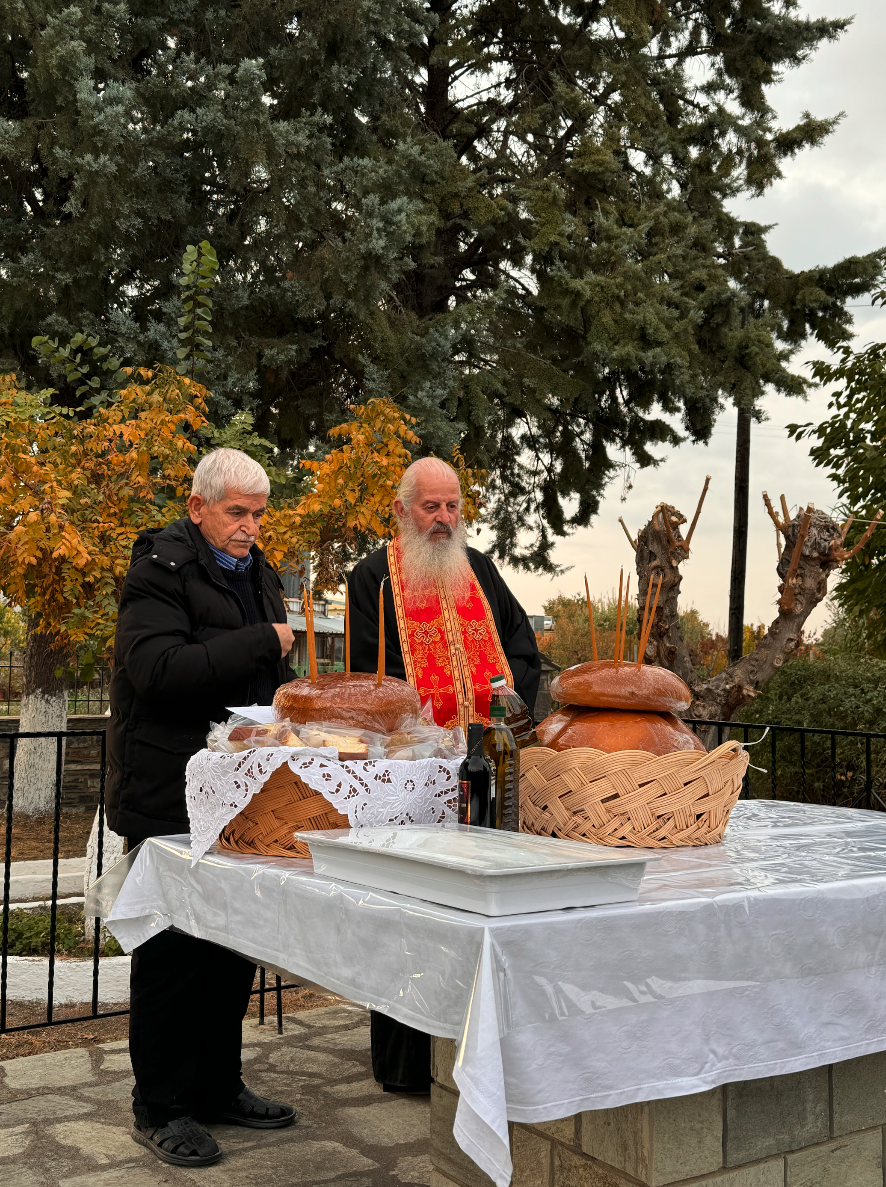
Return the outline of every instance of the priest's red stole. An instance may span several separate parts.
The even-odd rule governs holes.
[[[469,586],[456,596],[443,582],[417,590],[408,588],[404,581],[399,539],[395,539],[387,547],[393,597],[407,681],[418,691],[423,703],[430,697],[436,723],[448,728],[460,725],[466,731],[469,722],[489,723],[490,697],[489,680],[494,675],[502,673],[512,688],[512,677],[485,594],[472,571]]]

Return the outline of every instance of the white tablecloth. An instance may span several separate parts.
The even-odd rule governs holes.
[[[192,869],[186,837],[147,841],[137,853],[121,890],[119,869],[98,885],[95,908],[127,951],[170,924],[290,972],[430,1033],[460,1041],[455,1077],[461,1093],[454,1133],[461,1147],[502,1187],[510,1180],[507,1121],[539,1122],[586,1110],[697,1092],[731,1081],[788,1073],[886,1049],[886,814],[753,801],[738,803],[721,846],[665,852],[663,860],[649,866],[638,903],[491,919],[314,875],[310,863],[209,853]]]

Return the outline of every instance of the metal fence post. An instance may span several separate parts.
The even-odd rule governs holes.
[[[12,833],[15,758],[17,747],[17,739],[15,735],[10,735],[9,739],[8,758],[9,762],[5,821],[6,825],[4,861],[2,932],[2,949],[0,949],[0,1034],[6,1030],[8,968],[8,953],[11,869]]]

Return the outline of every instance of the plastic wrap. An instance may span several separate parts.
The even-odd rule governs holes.
[[[191,869],[187,838],[146,840],[113,907],[102,905],[109,928],[128,951],[169,925],[267,962],[426,1032],[461,1041],[454,1075],[460,1094],[454,1132],[459,1143],[500,1187],[510,1179],[507,1120],[536,1123],[595,1109],[704,1091],[725,1083],[785,1074],[886,1049],[886,816],[879,813],[743,800],[734,809],[723,845],[666,852],[647,869],[637,903],[491,919],[322,877],[306,862],[209,854]]]
[[[386,756],[393,759],[414,761],[434,757],[451,759],[464,756],[466,752],[464,732],[458,725],[450,730],[432,723],[414,726],[396,733],[389,738],[386,745]]]
[[[389,734],[418,723],[422,705],[418,693],[406,682],[386,675],[379,687],[375,673],[321,673],[314,683],[307,677],[294,680],[280,687],[274,695],[274,710],[278,719],[301,723],[320,721],[372,730],[379,733]]]
[[[621,662],[617,664],[614,660],[587,661],[564,670],[555,677],[551,685],[552,700],[565,704],[589,707],[664,712],[679,714],[685,712],[691,701],[691,690],[676,674],[662,667]]]
[[[311,722],[294,727],[303,745],[314,749],[331,748],[337,752],[340,761],[378,760],[386,757],[387,736],[365,729],[359,729],[354,726],[342,726],[332,722]]]
[[[673,714],[609,709],[597,709],[566,705],[545,718],[535,729],[540,745],[559,751],[580,747],[588,747],[608,753],[627,750],[638,750],[658,755],[684,750],[704,751],[705,747],[692,730],[677,719]]]
[[[282,721],[267,725],[244,722],[235,715],[228,722],[221,724],[213,723],[207,738],[207,749],[221,753],[242,753],[251,749],[277,747],[302,748],[305,744],[297,735],[295,726],[290,721]]]

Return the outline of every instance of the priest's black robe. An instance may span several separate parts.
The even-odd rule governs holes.
[[[378,591],[382,580],[387,577],[384,592],[385,627],[385,673],[402,679],[406,677],[397,623],[386,548],[380,548],[355,566],[348,581],[351,649],[351,666],[354,671],[373,672],[377,670],[378,652]],[[468,547],[467,552],[472,569],[488,601],[499,637],[515,682],[515,689],[533,714],[541,670],[541,661],[534,633],[525,612],[503,581],[491,560],[479,551]]]
[[[472,569],[488,601],[502,646],[513,676],[516,691],[533,713],[540,678],[541,662],[534,634],[525,612],[505,584],[493,563],[479,551],[469,548],[468,555]],[[429,1036],[374,1011],[371,1016],[372,1063],[375,1078],[389,1089],[411,1092],[426,1092],[431,1084]],[[352,671],[376,672],[378,659],[378,592],[382,580],[390,575],[386,548],[381,548],[357,564],[351,573],[348,583]],[[384,587],[385,649],[385,673],[402,679],[406,676],[399,636],[390,578]]]

